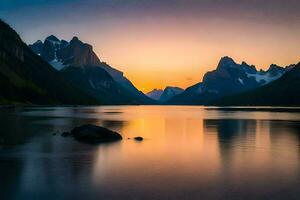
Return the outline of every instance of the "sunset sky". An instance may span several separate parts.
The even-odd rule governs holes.
[[[93,45],[96,52],[101,60],[124,72],[127,77],[140,89],[147,92],[154,88],[163,88],[168,85],[181,87],[185,88],[202,80],[203,74],[207,71],[215,68],[220,58],[226,55],[232,57],[238,62],[245,61],[265,70],[272,63],[285,66],[300,61],[300,0],[294,0],[144,0],[25,0],[0,0],[0,17],[10,24],[21,36],[27,44],[52,34],[64,39],[70,40],[74,34],[84,41]]]

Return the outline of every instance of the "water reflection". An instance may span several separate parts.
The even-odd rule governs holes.
[[[6,145],[0,145],[0,189],[0,195],[6,199],[62,199],[66,198],[81,199],[222,199],[295,199],[299,197],[300,176],[299,172],[300,116],[299,112],[290,110],[250,109],[227,110],[223,109],[199,107],[183,107],[120,106],[116,107],[85,107],[31,108],[5,109],[0,111],[0,137],[4,139]],[[101,125],[120,132],[125,139],[121,142],[92,146],[83,144],[67,138],[51,135],[55,131],[65,131],[82,124],[87,123]],[[126,138],[142,135],[145,139],[141,144]],[[21,143],[15,146],[7,145]]]

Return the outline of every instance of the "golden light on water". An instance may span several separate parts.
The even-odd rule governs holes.
[[[113,182],[113,174],[102,174],[102,171],[107,171],[106,167],[110,167],[110,172],[115,173],[121,168],[124,172],[124,176],[134,177],[141,176],[150,178],[147,180],[126,180],[133,184],[159,184],[160,177],[164,177],[164,182],[172,185],[175,177],[180,176],[184,178],[175,183],[182,184],[195,179],[199,182],[207,183],[214,182],[222,176],[229,176],[233,179],[239,180],[246,179],[250,181],[264,178],[270,171],[270,165],[274,171],[285,169],[284,174],[290,176],[297,173],[299,161],[298,140],[294,129],[283,122],[279,123],[272,121],[280,118],[291,119],[296,116],[289,113],[250,112],[224,112],[217,110],[209,110],[199,107],[158,107],[146,106],[132,107],[128,106],[111,110],[103,108],[99,109],[99,113],[106,111],[115,113],[100,117],[110,120],[119,120],[125,122],[114,128],[124,136],[124,142],[113,144],[111,148],[107,146],[98,148],[98,152],[95,156],[96,164],[94,170],[95,182],[99,184],[103,181],[100,177],[108,177]],[[138,136],[144,137],[144,142],[135,142],[132,138]],[[149,177],[150,174],[156,174],[156,177]]]
[[[272,198],[276,194],[280,195],[278,199],[285,199],[286,194],[298,195],[299,181],[300,150],[299,125],[300,116],[297,108],[233,108],[221,108],[190,106],[100,106],[98,107],[44,107],[24,108],[25,110],[7,117],[7,110],[2,120],[4,133],[10,135],[16,131],[16,123],[37,134],[28,138],[29,142],[15,147],[2,148],[2,159],[7,165],[2,166],[5,170],[4,177],[20,177],[13,179],[3,179],[6,184],[12,188],[12,195],[28,191],[36,193],[42,190],[62,191],[63,193],[83,197],[110,197],[107,199],[117,199],[121,198],[130,199],[136,198],[143,199],[185,199],[186,195],[191,195],[192,199],[221,199],[229,197],[241,199],[246,196],[256,199],[267,196]],[[81,124],[93,124],[103,126],[122,134],[124,140],[116,142],[92,145],[79,142],[70,137],[53,136],[53,130],[69,130]],[[133,140],[134,136],[141,136],[145,139],[141,143]],[[10,162],[19,159],[23,162]],[[23,137],[22,132],[16,136]],[[29,125],[27,120],[32,120]],[[13,153],[10,148],[15,148]]]

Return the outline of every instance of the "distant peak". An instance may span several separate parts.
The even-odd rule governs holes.
[[[156,88],[150,91],[151,92],[160,91],[164,91],[162,89],[158,89]]]
[[[257,70],[255,66],[256,65],[250,65],[244,61],[241,63],[241,65],[244,69],[246,69],[244,68],[249,69],[253,72],[257,72]]]
[[[71,41],[79,41],[79,38],[76,36],[74,36]]]
[[[76,36],[74,36],[70,42],[72,44],[85,44]]]
[[[61,40],[61,44],[64,46],[68,45],[70,43],[65,40]]]
[[[271,64],[269,68],[271,69],[274,68],[284,68],[275,64]]]
[[[60,41],[56,36],[52,35],[48,36],[45,40],[56,41],[56,42]]]
[[[184,90],[182,88],[174,86],[168,86],[164,89],[167,90],[173,89],[178,90]]]
[[[222,57],[220,61],[227,62],[234,62],[234,61],[231,57],[227,56],[223,56],[225,57]]]
[[[163,90],[159,89],[154,89],[149,92],[145,94],[147,95],[147,96],[155,100],[159,100],[159,99],[161,96],[163,92]]]
[[[34,44],[38,44],[43,43],[41,40],[37,40]]]
[[[240,64],[242,65],[246,65],[249,66],[249,64],[244,61]]]
[[[266,71],[269,73],[275,75],[284,73],[286,69],[282,67],[275,64],[271,64],[268,70]]]
[[[218,67],[218,69],[222,68],[233,67],[236,65],[235,61],[231,58],[227,56],[223,57],[220,59],[217,69]]]

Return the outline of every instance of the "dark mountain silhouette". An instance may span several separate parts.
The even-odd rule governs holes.
[[[144,102],[127,90],[114,80],[108,73],[108,72],[98,66],[90,66],[78,67],[70,66],[62,69],[61,73],[70,81],[75,85],[86,92],[90,95],[97,99],[101,100],[105,104],[115,105],[122,104],[143,104]]]
[[[160,89],[153,89],[153,90],[147,93],[146,95],[151,98],[158,101],[159,100],[161,96],[164,91]]]
[[[176,87],[167,86],[164,90],[159,89],[155,89],[146,94],[148,95],[147,96],[162,103],[163,102],[165,102],[177,95],[183,92],[184,90],[182,88]]]
[[[40,40],[29,46],[36,54],[40,55],[43,59],[51,64],[55,68],[59,70],[67,66],[81,66],[90,65],[94,66],[102,64],[101,63],[98,57],[93,51],[93,49],[91,45],[81,42],[78,37],[74,37],[70,42],[64,40],[60,40],[55,36],[51,35],[44,40],[44,43]]]
[[[54,36],[50,36],[45,39],[44,43],[40,40],[29,46],[36,54],[40,55],[43,59],[51,64],[55,68],[63,73],[65,77],[82,89],[93,95],[94,97],[104,99],[105,103],[110,104],[150,104],[155,102],[141,92],[126,78],[122,72],[110,66],[104,62],[101,62],[93,50],[93,47],[89,44],[84,43],[77,38],[79,37],[75,37],[69,42],[61,40]],[[94,73],[101,75],[99,77],[92,75]],[[108,72],[104,74],[103,70]],[[85,85],[80,83],[85,82]],[[74,79],[76,76],[78,80]]]
[[[166,102],[175,96],[180,94],[184,91],[183,89],[178,87],[173,87],[169,86],[165,88],[159,99],[160,102]]]
[[[75,87],[70,83],[64,79],[63,75],[54,69],[46,62],[38,56],[23,42],[19,36],[11,27],[1,20],[0,21],[0,104],[13,104],[17,103],[28,104],[95,104],[100,102]]]
[[[182,93],[170,99],[167,103],[172,104],[205,104],[213,100],[245,91],[260,87],[269,83],[281,77],[285,73],[290,70],[294,66],[289,66],[284,68],[275,65],[271,65],[267,71],[257,71],[255,67],[244,62],[238,64],[231,58],[227,57],[223,57],[218,64],[217,69],[206,73],[203,78],[203,81],[192,86],[188,88]]]
[[[46,38],[44,42],[38,41],[28,48],[15,31],[0,19],[0,98],[0,103],[61,104],[95,104],[100,102],[106,104],[150,104],[155,102],[138,90],[134,86],[121,72],[101,61],[94,52],[92,46],[81,41],[76,36],[69,42],[59,39],[53,35]],[[198,104],[221,105],[298,105],[299,91],[300,64],[283,67],[272,64],[267,71],[258,71],[255,67],[244,62],[237,64],[232,58],[224,57],[220,61],[216,69],[205,74],[203,81],[192,86],[183,91],[179,88],[173,87],[167,87],[164,92],[152,91],[159,96],[158,100],[167,104]]]
[[[286,73],[280,78],[266,85],[256,89],[220,99],[216,101],[210,102],[209,105],[232,106],[300,106],[300,62],[295,67]]]

